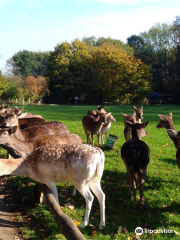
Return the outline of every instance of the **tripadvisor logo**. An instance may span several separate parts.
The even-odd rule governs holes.
[[[143,229],[140,227],[138,227],[135,229],[135,233],[138,235],[142,235],[143,233]]]

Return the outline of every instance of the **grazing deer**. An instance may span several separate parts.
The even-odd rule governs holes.
[[[90,144],[90,135],[92,140],[92,145],[94,145],[94,135],[97,135],[98,137],[98,144],[100,144],[100,132],[103,125],[103,124],[107,123],[107,117],[112,113],[102,113],[98,111],[97,110],[97,114],[95,116],[91,115],[87,115],[83,117],[82,122],[83,128],[87,137],[87,143]]]
[[[51,135],[63,133],[69,133],[69,131],[67,127],[63,124],[60,122],[53,123],[51,124],[36,126],[31,127],[23,129],[21,129],[19,123],[18,118],[18,114],[13,113],[15,114],[9,114],[5,119],[3,127],[10,127],[17,126],[17,129],[14,135],[18,138],[23,141],[27,141],[31,139],[32,138],[37,137],[43,135]]]
[[[100,206],[100,221],[99,230],[103,229],[105,226],[105,196],[101,188],[100,182],[104,169],[104,163],[105,159],[104,154],[101,149],[91,146],[83,144],[79,145],[73,144],[49,144],[49,145],[38,148],[30,154],[24,159],[23,158],[15,159],[0,159],[0,176],[7,175],[26,175],[35,181],[46,185],[52,192],[58,204],[59,203],[56,182],[72,182],[80,193],[84,198],[86,202],[86,207],[84,220],[80,227],[88,226],[90,212],[91,210],[94,197],[90,190],[93,192],[98,199]]]
[[[134,105],[134,110],[136,114],[136,121],[140,123],[141,123],[141,121],[143,118],[143,107],[142,105],[140,109],[137,109]]]
[[[132,128],[132,140],[125,142],[121,149],[121,156],[123,160],[126,167],[127,172],[129,180],[129,192],[128,194],[130,198],[131,196],[131,189],[132,187],[134,199],[133,206],[135,210],[137,208],[136,199],[136,177],[139,181],[140,201],[140,205],[142,209],[143,205],[143,186],[147,177],[146,170],[147,170],[147,166],[150,160],[150,152],[149,148],[146,143],[140,140],[141,129],[146,127],[148,123],[148,121],[147,121],[143,123],[132,123],[127,121],[126,124],[130,127]]]
[[[173,124],[172,113],[170,113],[166,116],[162,116],[164,115],[159,114],[160,120],[159,124],[155,127],[160,128],[165,128],[167,132],[168,134],[168,135],[174,144],[174,145],[177,150],[178,146],[178,143],[176,138],[173,138],[169,131],[167,131],[169,129],[173,130],[177,133],[176,129],[175,129]]]
[[[101,145],[104,144],[103,138],[103,134],[106,135],[106,141],[107,139],[107,135],[110,129],[112,121],[113,122],[117,120],[111,115],[113,114],[111,114],[107,116],[107,123],[103,124],[101,129],[100,132],[100,143]]]
[[[180,169],[180,131],[178,131],[171,129],[167,129],[168,134],[171,138],[173,142],[176,147],[177,150],[176,153],[177,164]]]

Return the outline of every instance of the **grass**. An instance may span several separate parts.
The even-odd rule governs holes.
[[[128,180],[124,164],[120,156],[121,147],[125,141],[123,134],[124,125],[121,113],[132,114],[133,110],[133,105],[123,106],[116,106],[106,106],[107,111],[112,113],[116,120],[111,126],[110,133],[119,137],[114,150],[103,149],[106,157],[104,173],[102,179],[102,187],[106,197],[106,228],[102,231],[98,231],[99,221],[99,205],[97,199],[94,199],[89,225],[81,230],[86,239],[106,240],[111,239],[136,239],[135,228],[140,227],[153,230],[165,229],[174,231],[176,232],[167,234],[163,233],[153,234],[147,233],[143,233],[139,239],[179,239],[180,229],[180,185],[179,170],[177,166],[175,156],[176,150],[165,129],[157,129],[156,126],[160,120],[158,114],[166,115],[172,112],[174,125],[177,130],[180,130],[180,123],[179,119],[180,113],[180,105],[148,105],[144,107],[143,121],[149,120],[149,124],[146,128],[148,135],[142,139],[148,144],[151,154],[151,160],[148,166],[148,177],[144,187],[144,193],[146,209],[137,211],[133,210],[133,201],[124,197],[128,191]],[[21,230],[24,235],[24,239],[32,239],[36,240],[41,239],[65,239],[59,230],[47,208],[43,206],[34,207],[33,202],[33,181],[26,177],[17,177],[12,177],[13,182],[17,187],[20,194],[18,201],[23,201],[25,205],[25,214],[30,223],[29,227]],[[97,106],[60,105],[34,106],[25,106],[25,110],[33,113],[42,115],[46,120],[55,120],[63,122],[69,129],[71,133],[76,133],[82,138],[84,143],[87,141],[82,126],[82,117],[91,109],[96,109]],[[76,223],[82,223],[85,206],[85,202],[81,195],[77,193],[74,199],[70,198],[73,187],[71,183],[62,184],[58,183],[58,188],[60,203],[64,212],[70,216]],[[75,209],[71,209],[65,206],[68,202],[74,204]],[[97,144],[97,137],[94,142]]]

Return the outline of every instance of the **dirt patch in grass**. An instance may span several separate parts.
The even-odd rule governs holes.
[[[20,228],[25,226],[29,223],[26,222],[28,221],[22,220],[22,212],[23,208],[22,204],[17,202],[18,191],[11,185],[11,181],[7,178],[5,177],[1,177],[0,180],[0,240],[19,240],[23,239],[20,232]]]

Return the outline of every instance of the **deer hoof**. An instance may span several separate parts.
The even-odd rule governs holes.
[[[105,222],[102,222],[99,226],[99,230],[103,230],[105,227]]]

